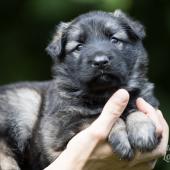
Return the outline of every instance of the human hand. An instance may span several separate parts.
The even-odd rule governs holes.
[[[154,168],[156,163],[156,160],[161,157],[165,155],[167,147],[169,135],[169,129],[168,125],[163,117],[163,116],[160,110],[155,111],[155,109],[150,105],[142,99],[140,99],[142,98],[138,99],[136,103],[139,110],[139,111],[144,112],[147,116],[151,118],[151,119],[154,123],[156,127],[156,131],[158,136],[162,135],[162,139],[160,143],[156,149],[151,152],[144,153],[138,152],[136,152],[134,159],[131,161],[121,160],[115,155],[114,155],[112,150],[110,146],[107,142],[99,144],[93,153],[86,164],[84,170],[92,170],[90,169],[97,170],[124,170],[122,169],[131,170],[150,170]]]

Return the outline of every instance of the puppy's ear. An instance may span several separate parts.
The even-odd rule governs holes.
[[[118,9],[119,10],[115,10],[115,13],[114,11],[113,16],[120,19],[123,23],[127,24],[130,28],[131,29],[132,29],[134,33],[135,33],[138,38],[142,40],[145,36],[146,34],[145,35],[145,30],[143,25],[137,21],[135,21],[123,12],[122,11]],[[127,29],[129,29],[128,27]]]
[[[56,60],[58,56],[59,57],[61,55],[63,48],[64,41],[66,29],[69,27],[70,23],[71,22],[67,23],[61,22],[56,28],[56,30],[54,34],[53,38],[51,42],[47,47],[46,49],[47,53],[51,56],[53,60]]]

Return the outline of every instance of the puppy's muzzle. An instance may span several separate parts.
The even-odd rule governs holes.
[[[96,56],[92,62],[92,67],[93,67],[101,69],[106,67],[110,65],[110,61],[109,57],[105,55],[100,55],[102,56]]]
[[[93,58],[90,63],[92,68],[94,68],[94,75],[93,75],[95,80],[104,82],[109,83],[107,82],[112,82],[112,85],[117,86],[123,85],[126,81],[126,73],[123,69],[122,64],[119,63],[124,63],[122,62],[124,61],[120,62],[120,56],[118,61],[116,56],[115,58],[113,55],[99,54],[94,57]],[[119,64],[117,64],[118,62]],[[121,68],[122,66],[122,70]]]

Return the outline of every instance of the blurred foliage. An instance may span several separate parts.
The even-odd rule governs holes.
[[[170,80],[169,76],[170,72],[169,66],[170,48],[170,0],[140,0],[142,1],[134,0],[47,0],[7,0],[3,1],[1,0],[0,3],[0,49],[0,84],[12,83],[16,81],[33,80],[41,80],[50,79],[50,71],[51,61],[49,56],[47,56],[44,50],[51,38],[55,25],[59,23],[61,20],[66,21],[70,20],[79,14],[93,10],[97,10],[114,11],[114,9],[119,8],[127,12],[134,18],[141,21],[146,26],[147,36],[144,42],[150,58],[149,77],[156,85],[156,96],[160,99],[161,107],[167,120],[170,123],[170,99],[169,95],[170,91]],[[157,170],[166,170],[170,169],[170,165],[163,160],[157,166]]]

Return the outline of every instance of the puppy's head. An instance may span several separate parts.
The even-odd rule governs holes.
[[[102,90],[109,88],[113,88],[115,89],[129,85],[130,80],[131,80],[135,77],[140,76],[139,70],[145,69],[146,64],[147,60],[146,54],[142,44],[142,39],[144,38],[145,34],[143,27],[140,23],[134,21],[127,16],[120,10],[116,10],[114,13],[98,12],[92,12],[85,14],[79,16],[72,21],[68,23],[62,23],[57,27],[56,32],[52,41],[47,48],[48,55],[51,55],[54,61],[54,75],[67,77],[73,81],[91,88]],[[139,75],[136,73],[133,72],[138,72]]]

